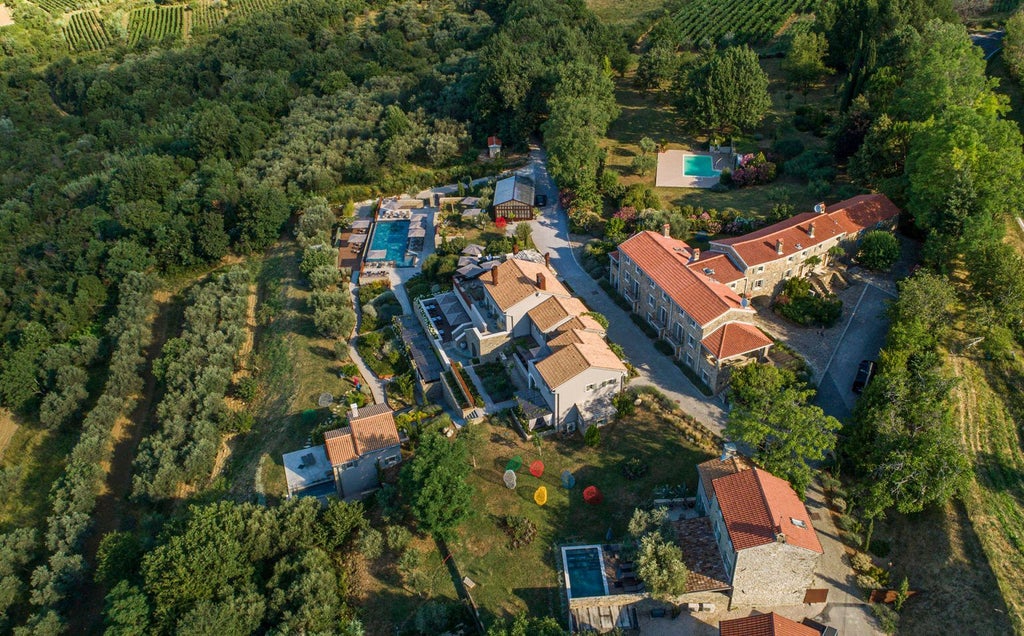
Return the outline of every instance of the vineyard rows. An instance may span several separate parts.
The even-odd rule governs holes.
[[[244,17],[254,13],[266,10],[275,4],[277,0],[231,0],[231,16],[234,18]]]
[[[178,6],[156,6],[137,9],[131,12],[128,25],[129,43],[136,44],[144,37],[156,41],[160,40],[169,35],[183,37],[184,21],[184,6]]]
[[[191,5],[191,32],[196,33],[209,32],[224,21],[225,12],[222,6],[211,6],[209,2],[201,1]]]
[[[993,11],[1001,13],[1009,13],[1015,11],[1020,4],[1020,0],[994,0],[992,8]]]
[[[72,51],[92,51],[102,49],[110,43],[110,38],[103,26],[96,11],[86,11],[70,15],[68,24],[63,29],[63,34],[69,46]]]
[[[82,8],[94,3],[88,2],[79,2],[75,0],[34,0],[32,1],[45,11],[53,15],[59,15]]]
[[[811,11],[814,0],[694,0],[673,17],[681,43],[697,43],[706,38],[715,43],[731,33],[736,42],[748,42],[767,41],[780,29],[791,14]]]

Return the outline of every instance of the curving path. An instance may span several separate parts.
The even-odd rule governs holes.
[[[635,385],[650,385],[656,387],[674,401],[687,413],[703,423],[711,430],[721,435],[726,416],[721,402],[716,398],[704,397],[668,357],[655,349],[651,340],[578,264],[574,251],[575,247],[569,235],[567,214],[558,206],[558,191],[546,169],[546,153],[539,147],[530,152],[530,163],[520,171],[533,176],[538,193],[547,195],[550,204],[541,210],[543,215],[533,225],[532,239],[539,251],[551,253],[551,264],[559,275],[570,285],[577,296],[590,308],[606,316],[609,321],[608,335],[611,340],[621,345],[630,363],[635,366],[640,375],[631,382]]]

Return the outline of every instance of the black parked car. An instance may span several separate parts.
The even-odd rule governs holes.
[[[535,207],[543,207],[547,205],[548,201],[547,196],[542,194],[537,194],[535,197]]]
[[[856,377],[853,383],[852,391],[857,394],[861,394],[863,390],[870,381],[874,374],[876,366],[875,362],[870,360],[863,360],[859,365]]]

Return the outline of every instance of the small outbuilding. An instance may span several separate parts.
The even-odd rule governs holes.
[[[487,138],[488,156],[490,158],[495,158],[499,156],[502,148],[502,140],[496,136],[492,135]]]
[[[495,219],[502,217],[512,221],[527,220],[532,220],[535,215],[534,201],[535,195],[535,189],[532,181],[522,176],[513,176],[496,182],[493,204]]]

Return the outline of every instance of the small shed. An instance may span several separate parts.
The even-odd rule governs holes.
[[[532,181],[524,177],[516,175],[496,182],[494,197],[494,211],[495,219],[502,217],[513,221],[526,220],[533,220],[535,211],[534,204],[535,189]]]
[[[489,158],[495,158],[499,156],[502,148],[502,140],[493,134],[487,138],[488,154]]]

